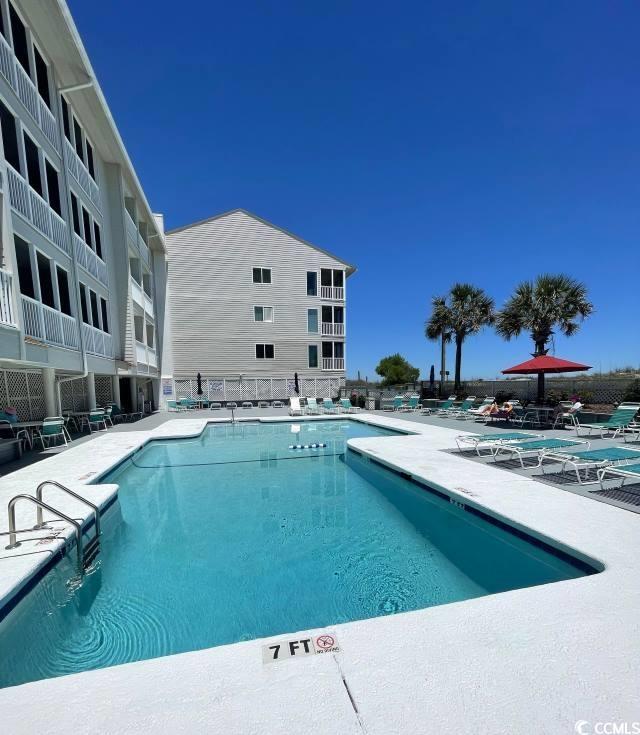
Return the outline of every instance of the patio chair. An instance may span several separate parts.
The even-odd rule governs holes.
[[[340,412],[342,407],[337,405],[329,398],[325,398],[323,401],[323,409],[325,413],[334,414]]]
[[[581,402],[562,401],[559,405],[562,409],[562,411],[558,413],[554,421],[552,428],[555,429],[558,423],[563,427],[567,423],[576,428],[576,434],[579,427],[578,413],[583,405]]]
[[[393,411],[397,411],[402,410],[403,405],[406,405],[404,396],[397,395],[393,400],[393,405],[392,409]]]
[[[108,405],[103,408],[104,412],[105,424],[108,423],[112,428],[114,425],[112,418],[112,415],[113,409],[111,405]]]
[[[617,462],[640,460],[640,449],[633,449],[626,447],[607,447],[586,451],[575,452],[569,451],[546,452],[542,455],[540,465],[544,475],[544,460],[562,464],[562,474],[568,464],[575,471],[578,484],[584,484],[587,480],[587,473],[589,469],[610,465]],[[580,475],[580,469],[584,469],[584,481]]]
[[[457,419],[466,417],[468,413],[473,407],[476,400],[476,396],[468,396],[462,403],[459,407],[453,407],[446,413],[450,416]]]
[[[524,470],[524,457],[528,455],[536,455],[538,458],[537,466],[540,467],[545,453],[553,450],[582,445],[588,450],[590,447],[590,442],[585,440],[577,439],[546,438],[531,441],[508,443],[504,443],[496,445],[492,452],[494,459],[497,463],[499,455],[507,454],[517,457]]]
[[[12,422],[6,419],[0,419],[0,432],[4,433],[9,439],[14,439],[23,441],[28,444],[30,449],[33,449],[33,440],[29,431],[25,428],[20,428],[16,430],[13,425]]]
[[[252,409],[253,407],[253,403],[249,401],[243,401],[242,404],[241,403],[243,409]]]
[[[436,409],[436,415],[447,415],[453,407],[453,405],[456,399],[456,395],[451,395],[441,406]]]
[[[83,427],[86,423],[90,433],[94,431],[106,431],[107,429],[104,409],[93,409],[87,416],[83,417]]]
[[[169,412],[181,412],[187,409],[174,400],[167,400],[167,408]]]
[[[66,447],[71,439],[65,425],[65,419],[62,417],[46,417],[41,426],[37,431],[37,437],[41,442],[43,450],[49,447],[49,442],[53,440],[57,441],[58,436],[62,438]]]
[[[284,408],[284,406],[283,402],[279,400],[276,400],[272,402],[271,407],[274,408]]]
[[[234,410],[238,408],[238,406],[237,402],[233,401],[228,401],[226,404],[226,408],[229,409],[234,409]]]
[[[211,402],[209,406],[209,410],[221,410],[223,405],[219,402]]]
[[[604,484],[606,476],[616,477],[621,479],[621,484],[616,488],[619,490],[623,488],[626,480],[631,479],[640,482],[640,464],[629,464],[621,466],[612,466],[610,465],[600,469],[597,472],[601,490],[605,490],[606,489]]]
[[[269,407],[269,403],[268,402],[264,400],[259,400],[261,401],[258,401],[257,407],[261,409],[264,409]]]
[[[321,407],[317,403],[317,399],[309,397],[307,400],[307,412],[311,415],[319,415],[321,412]]]
[[[465,434],[457,436],[455,440],[460,452],[467,448],[460,445],[469,445],[476,450],[477,456],[481,456],[479,449],[485,447],[493,451],[494,446],[506,442],[525,441],[529,441],[541,438],[542,435],[525,432],[503,432],[499,433],[475,434]]]
[[[632,424],[636,415],[640,409],[640,404],[634,403],[621,403],[611,416],[606,422],[590,424],[582,424],[576,428],[576,433],[580,436],[580,431],[584,429],[588,430],[589,435],[594,431],[600,432],[601,438],[605,438],[605,434],[613,432],[612,438],[616,438],[621,432],[626,441],[624,430]]]
[[[290,397],[289,402],[290,402],[289,409],[289,415],[293,416],[297,415],[298,416],[303,416],[303,411],[300,402],[300,397]]]
[[[342,408],[345,413],[356,413],[362,410],[358,407],[353,405],[349,398],[345,398],[340,400],[340,404]]]
[[[404,405],[398,410],[408,412],[414,412],[421,409],[421,406],[419,402],[419,395],[413,395],[408,398],[408,403]]]

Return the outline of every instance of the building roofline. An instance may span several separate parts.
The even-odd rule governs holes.
[[[205,224],[209,223],[235,213],[242,213],[257,221],[282,233],[338,261],[346,266],[347,277],[356,272],[356,267],[340,258],[334,254],[275,224],[243,208],[236,208],[213,216],[185,225],[169,230],[165,233],[167,237],[190,229]]]

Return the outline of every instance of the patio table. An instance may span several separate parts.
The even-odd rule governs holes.
[[[523,425],[528,423],[542,427],[551,424],[551,419],[555,411],[555,407],[539,406],[527,406],[523,411],[522,415],[514,419]]]

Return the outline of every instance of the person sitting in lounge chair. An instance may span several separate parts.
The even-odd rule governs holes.
[[[486,416],[498,412],[499,410],[498,404],[494,400],[493,402],[484,406],[479,408],[473,412],[480,416]]]
[[[514,409],[512,404],[508,401],[503,403],[502,407],[498,408],[496,403],[494,402],[490,408],[489,413],[490,418],[495,419],[503,419],[509,421]]]

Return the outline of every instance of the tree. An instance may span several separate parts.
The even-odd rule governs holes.
[[[508,341],[525,331],[529,332],[535,346],[534,357],[545,355],[548,351],[547,345],[557,329],[567,337],[576,333],[580,327],[580,323],[593,312],[594,307],[587,297],[587,289],[584,284],[566,275],[552,275],[546,274],[538,277],[535,281],[526,281],[519,284],[502,309],[496,316],[496,332]],[[538,374],[538,400],[544,399],[544,373]]]
[[[381,359],[375,371],[383,378],[382,385],[389,385],[409,383],[415,382],[419,376],[419,369],[410,365],[407,360],[397,353]]]
[[[494,300],[481,289],[467,283],[455,283],[446,296],[436,297],[432,300],[433,311],[425,326],[425,334],[428,339],[447,341],[453,338],[456,346],[455,369],[455,390],[459,390],[461,381],[462,346],[467,337],[480,332],[483,327],[493,323],[494,317]]]

